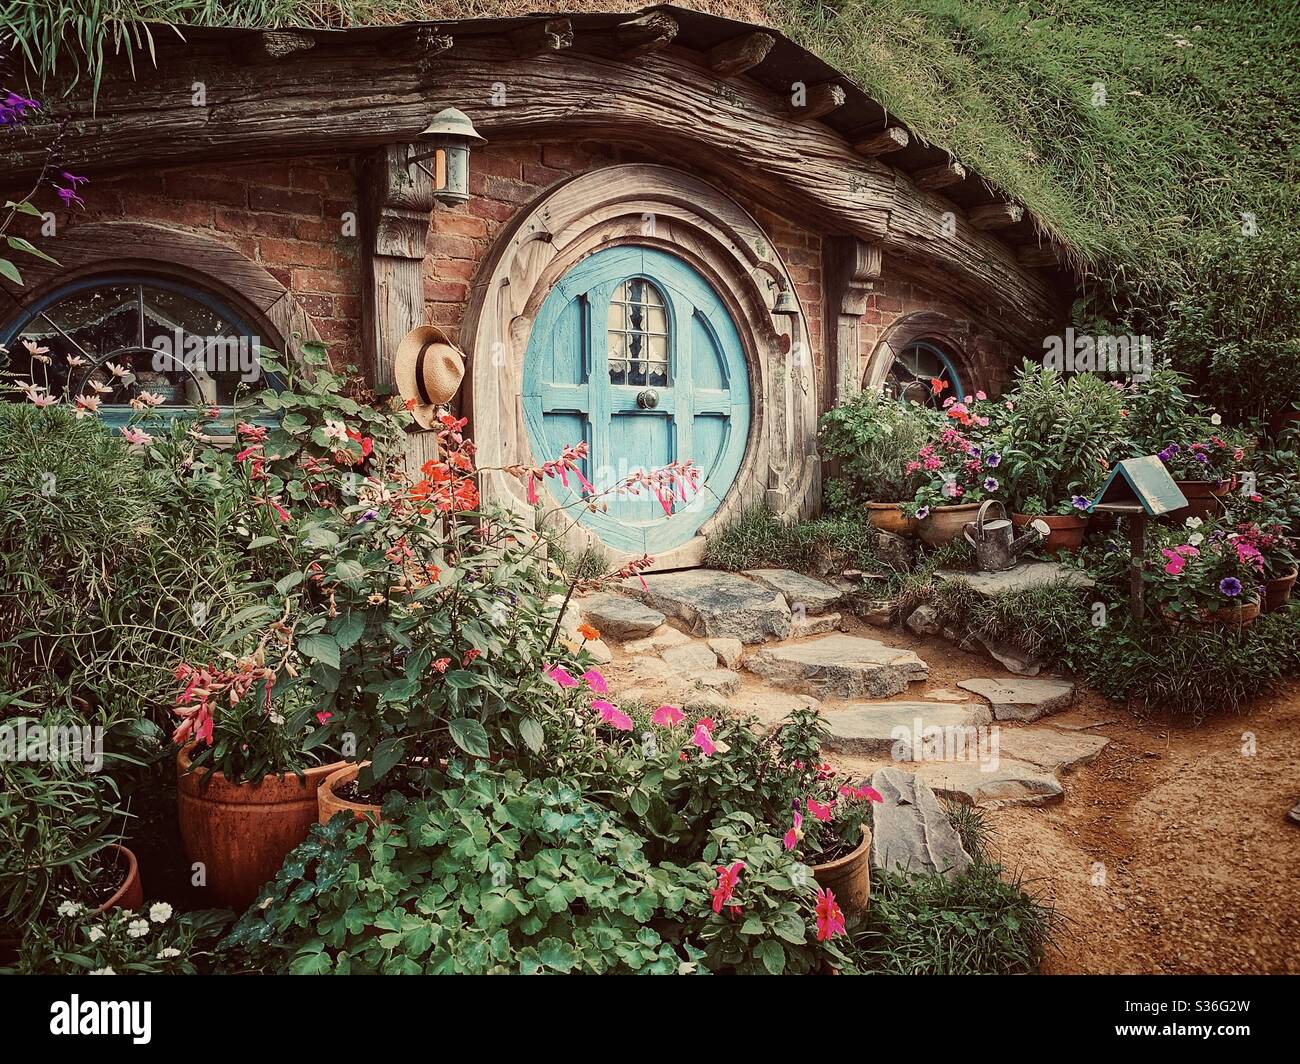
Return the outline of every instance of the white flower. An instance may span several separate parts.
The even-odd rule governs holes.
[[[1185,521],[1185,527],[1193,529],[1198,528],[1204,523],[1202,518],[1193,516],[1187,518]]]
[[[136,919],[129,923],[127,931],[128,936],[132,938],[140,938],[146,936],[149,930],[149,925],[147,921],[143,919]]]
[[[89,973],[91,975],[115,975],[116,973],[110,965],[103,968],[94,970]]]
[[[76,916],[81,912],[83,907],[78,903],[70,900],[66,900],[59,905],[57,911],[58,915],[63,916]]]
[[[1221,414],[1216,413],[1211,416],[1210,421],[1212,425],[1217,426],[1221,425],[1222,421]]]
[[[87,932],[87,939],[92,943],[99,941],[105,937],[105,931],[98,927],[92,927]]]
[[[268,718],[273,725],[280,726],[284,725],[286,719],[279,713],[274,711],[270,713]]]
[[[172,906],[165,902],[157,902],[152,905],[149,910],[149,919],[156,923],[162,923],[169,919],[173,912]]]
[[[347,427],[343,422],[327,419],[323,428],[323,433],[327,438],[336,439],[344,443],[348,442]]]
[[[1188,542],[1193,546],[1199,546],[1204,540],[1204,535],[1198,532],[1195,532],[1188,537]]]
[[[166,947],[157,954],[157,959],[168,959],[180,956],[181,952],[180,950],[172,947]]]

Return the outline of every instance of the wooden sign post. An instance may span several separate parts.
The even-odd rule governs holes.
[[[1140,622],[1146,616],[1142,574],[1146,545],[1146,531],[1149,517],[1158,516],[1187,505],[1187,500],[1157,455],[1122,460],[1116,464],[1088,512],[1101,512],[1127,518],[1130,549],[1130,607],[1133,620]]]

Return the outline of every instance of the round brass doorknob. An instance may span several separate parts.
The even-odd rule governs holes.
[[[659,400],[659,394],[653,389],[648,388],[641,391],[637,397],[637,405],[643,409],[653,409],[657,407]]]

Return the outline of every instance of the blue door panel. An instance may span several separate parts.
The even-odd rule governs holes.
[[[547,483],[554,498],[612,548],[655,554],[687,542],[715,511],[736,477],[747,441],[750,410],[749,380],[739,333],[722,300],[689,264],[659,249],[623,247],[596,252],[569,271],[544,302],[531,331],[524,367],[524,413],[530,444],[538,463],[555,457],[564,446],[586,439],[592,453],[585,472],[600,491],[623,481],[632,473],[659,469],[673,461],[691,459],[704,475],[704,486],[697,496],[661,500],[648,490],[603,496],[604,506],[594,513],[577,504],[578,494],[553,481]]]

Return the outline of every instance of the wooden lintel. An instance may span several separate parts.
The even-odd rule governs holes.
[[[847,98],[844,88],[837,83],[828,82],[810,86],[797,86],[792,93],[788,105],[789,112],[794,116],[804,119],[817,119],[844,105]]]
[[[620,50],[626,56],[638,56],[660,50],[670,44],[678,33],[679,25],[676,20],[658,11],[619,24],[617,28],[617,39]]]
[[[969,211],[968,221],[974,228],[987,231],[999,229],[1019,223],[1023,219],[1024,209],[1020,205],[1012,203],[994,203],[974,207]]]
[[[771,34],[760,31],[753,31],[720,43],[709,50],[706,55],[706,60],[711,70],[722,78],[733,77],[743,74],[764,61],[775,44],[777,39]]]
[[[1061,263],[1055,250],[1049,245],[1025,245],[1017,249],[1016,254],[1017,260],[1020,265],[1030,269],[1053,268],[1060,267]]]
[[[967,178],[967,172],[964,166],[955,160],[951,160],[947,163],[919,170],[911,176],[918,188],[932,191],[946,188],[959,183]]]
[[[873,157],[897,151],[908,146],[910,139],[906,130],[897,126],[891,126],[873,135],[857,141],[853,146],[854,151],[861,155]]]
[[[516,56],[520,58],[528,58],[557,52],[572,46],[574,41],[574,31],[570,20],[565,17],[540,20],[513,31],[508,36]]]
[[[237,56],[242,62],[250,64],[273,62],[301,52],[307,51],[315,47],[316,41],[313,36],[303,32],[275,30],[277,31],[261,31],[239,40],[235,47]]]

